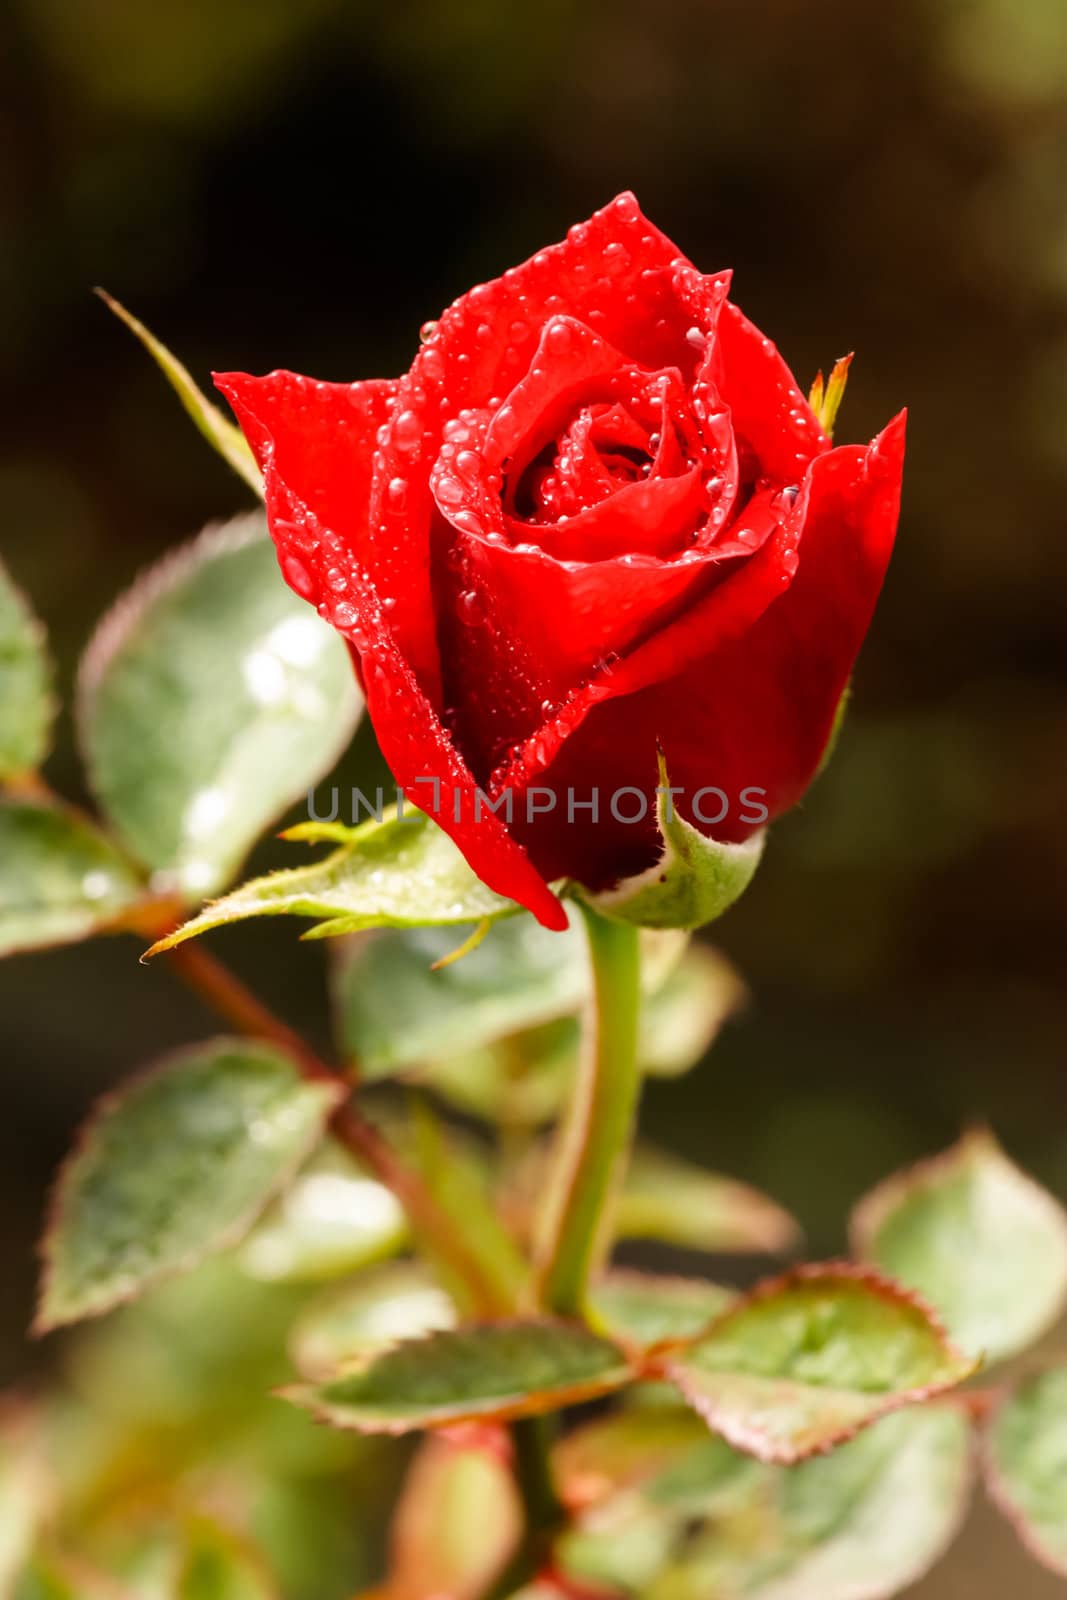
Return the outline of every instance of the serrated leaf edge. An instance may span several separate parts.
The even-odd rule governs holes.
[[[1011,1385],[998,1399],[988,1414],[979,1433],[978,1451],[983,1482],[992,1502],[1013,1530],[1023,1548],[1044,1568],[1060,1576],[1067,1577],[1067,1561],[1052,1555],[1036,1532],[1032,1521],[1021,1508],[1009,1490],[1007,1477],[1001,1470],[994,1451],[993,1434],[1001,1412],[1012,1403],[1022,1383],[1042,1375],[1042,1369],[1030,1372],[1020,1383]],[[1049,1363],[1044,1372],[1061,1369],[1064,1363]]]
[[[456,1329],[432,1331],[414,1338],[396,1340],[368,1352],[321,1384],[289,1384],[274,1390],[275,1395],[308,1412],[317,1422],[342,1430],[395,1437],[480,1421],[507,1421],[551,1413],[614,1393],[641,1376],[623,1343],[615,1337],[609,1338],[584,1324],[544,1317],[512,1317],[486,1322],[464,1323]],[[608,1380],[576,1382],[535,1393],[523,1393],[491,1399],[467,1409],[440,1405],[435,1408],[439,1415],[392,1419],[365,1417],[358,1422],[353,1419],[360,1408],[323,1400],[321,1390],[367,1369],[395,1350],[431,1345],[484,1330],[505,1330],[512,1328],[553,1330],[562,1327],[578,1328],[615,1350],[618,1357],[617,1375]]]
[[[665,1379],[673,1384],[707,1425],[737,1449],[767,1464],[787,1466],[832,1451],[884,1416],[911,1405],[924,1403],[950,1391],[977,1371],[982,1362],[964,1354],[952,1341],[938,1312],[919,1294],[876,1269],[845,1260],[805,1264],[759,1283],[725,1310],[697,1336],[658,1350],[649,1362],[646,1377]],[[751,1307],[803,1283],[836,1281],[862,1284],[894,1306],[909,1306],[922,1314],[947,1358],[961,1366],[958,1376],[873,1398],[875,1403],[870,1414],[854,1424],[844,1427],[808,1449],[772,1444],[755,1431],[724,1423],[713,1403],[689,1390],[684,1372],[678,1372],[674,1358],[711,1337]]]
[[[323,1081],[302,1086],[321,1092],[325,1103],[321,1130],[312,1130],[286,1162],[265,1195],[203,1249],[191,1251],[178,1262],[154,1270],[127,1289],[98,1296],[76,1312],[57,1313],[48,1311],[48,1300],[55,1273],[54,1250],[62,1220],[66,1183],[78,1160],[87,1152],[99,1123],[121,1108],[131,1091],[168,1072],[188,1056],[216,1049],[220,1052],[260,1053],[289,1061],[298,1076],[299,1066],[277,1046],[235,1035],[215,1035],[203,1041],[175,1047],[97,1098],[78,1128],[75,1139],[52,1181],[45,1207],[45,1224],[36,1250],[41,1269],[36,1310],[29,1331],[35,1339],[72,1324],[97,1318],[139,1297],[148,1288],[182,1275],[205,1260],[239,1244],[315,1149],[332,1111],[348,1096],[348,1086],[339,1081],[335,1086]]]

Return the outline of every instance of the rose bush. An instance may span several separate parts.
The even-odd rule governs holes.
[[[775,347],[728,299],[729,273],[702,275],[624,194],[553,247],[460,297],[424,335],[411,369],[402,379],[325,384],[288,372],[218,375],[263,470],[269,520],[286,579],[350,641],[382,750],[401,788],[451,834],[478,875],[555,927],[565,918],[547,884],[563,877],[600,889],[653,864],[660,846],[654,803],[639,821],[622,821],[607,802],[623,787],[653,796],[661,749],[679,813],[707,833],[735,842],[797,801],[817,769],[886,569],[896,526],[904,445],[903,414],[869,445],[834,448]],[[713,785],[727,798],[726,812],[712,827],[693,796]]]

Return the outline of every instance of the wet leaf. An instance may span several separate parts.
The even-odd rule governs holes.
[[[993,1497],[1017,1531],[1024,1545],[1041,1563],[1067,1578],[1067,1366],[1032,1375],[1021,1383],[996,1410],[987,1428],[986,1475]]]
[[[280,1185],[291,1175],[321,1135],[343,1091],[335,1085],[305,1083],[287,1057],[263,1044],[221,1039],[181,1050],[103,1100],[94,1111],[60,1176],[44,1246],[44,1272],[38,1332],[102,1312],[136,1295],[160,1278],[188,1270],[207,1255],[240,1241]]]
[[[352,942],[341,959],[335,986],[343,1048],[358,1062],[362,1080],[372,1080],[461,1049],[470,1050],[503,1036],[577,1010],[589,989],[588,969],[583,931],[577,924],[563,934],[544,929],[528,912],[496,923],[476,949],[452,964],[434,971],[434,964],[449,954],[462,937],[462,927],[385,929]]]
[[[608,1393],[628,1383],[633,1376],[619,1348],[576,1324],[539,1320],[504,1322],[443,1332],[400,1345],[370,1360],[363,1369],[318,1385],[289,1390],[287,1396],[330,1425],[362,1431],[396,1434],[479,1419],[505,1420],[564,1408]]]
[[[764,1460],[789,1464],[841,1442],[883,1414],[955,1386],[974,1371],[976,1363],[955,1350],[925,1305],[889,1280],[843,1263],[805,1267],[761,1284],[723,1314],[704,1337],[664,1363],[663,1371],[708,1425],[738,1449]]]
[[[225,886],[265,827],[328,772],[351,738],[362,704],[343,640],[284,584],[262,516],[254,514],[214,527],[146,573],[101,622],[83,660],[79,680],[79,726],[92,786],[107,816],[130,851],[180,896],[192,902]]]
[[[74,812],[54,805],[9,799],[0,801],[0,954],[73,942],[111,924],[143,894],[143,887],[135,872],[103,834]]]
[[[1057,1320],[1067,1300],[1067,1215],[1057,1201],[1009,1160],[989,1133],[975,1130],[942,1155],[922,1163],[882,1183],[859,1206],[852,1221],[856,1253],[917,1290],[941,1313],[954,1339],[966,1350],[995,1361],[1028,1347]]]
[[[249,881],[217,901],[151,949],[153,954],[214,928],[249,918],[268,915],[292,915],[315,919],[318,924],[305,937],[332,936],[374,927],[411,927],[426,924],[460,924],[515,914],[519,908],[481,883],[447,835],[423,814],[407,808],[405,815],[370,821],[353,830],[343,830],[345,842],[328,856],[309,865],[277,872]]]
[[[44,629],[0,564],[0,781],[35,771],[47,753],[55,706],[52,690],[52,670],[46,649]]]

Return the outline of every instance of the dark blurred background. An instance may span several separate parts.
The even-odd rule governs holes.
[[[1067,9],[1062,0],[903,0],[891,7],[836,0],[548,0],[527,10],[487,0],[406,0],[390,7],[293,0],[16,0],[8,12],[0,105],[0,501],[4,558],[49,623],[65,688],[96,616],[138,569],[209,520],[247,505],[247,491],[198,440],[140,350],[88,291],[105,284],[205,377],[211,368],[292,366],[330,379],[396,373],[407,367],[420,323],[467,286],[526,256],[625,187],[702,268],[735,267],[735,298],[779,343],[802,383],[848,348],[858,351],[837,436],[866,440],[904,402],[911,407],[909,463],[898,555],[856,679],[853,707],[835,762],[799,812],[778,826],[756,884],[718,933],[751,985],[752,1005],[701,1072],[649,1092],[648,1127],[683,1152],[767,1187],[802,1217],[813,1254],[842,1249],[848,1205],[889,1168],[949,1142],[967,1119],[989,1118],[1011,1153],[1067,1198],[1067,1090],[1063,1069],[1067,622]],[[25,1370],[34,1237],[48,1175],[93,1096],[165,1045],[204,1033],[208,1021],[159,969],[138,968],[134,945],[115,941],[9,961],[0,971],[0,1045],[9,1105],[0,1123],[0,1219],[6,1264],[0,1352],[7,1377]],[[254,966],[293,1018],[321,1036],[325,1009],[320,956],[282,924],[223,936],[238,965]],[[1008,1535],[980,1522],[970,1545],[922,1588],[932,1598],[1060,1591],[1016,1560]],[[49,776],[72,794],[80,783],[68,719]]]

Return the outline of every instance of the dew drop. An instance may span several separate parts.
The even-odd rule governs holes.
[[[402,412],[396,417],[392,425],[392,435],[397,448],[403,451],[410,451],[418,446],[421,436],[421,425],[417,414],[410,409]]]
[[[406,503],[408,490],[407,479],[398,476],[391,479],[387,487],[387,498],[390,508],[394,511],[401,511]]]
[[[573,340],[572,331],[566,322],[558,321],[550,324],[546,330],[545,341],[546,348],[552,353],[559,356],[566,355],[571,349]]]
[[[462,504],[465,498],[465,492],[458,480],[450,476],[445,475],[436,480],[434,492],[438,503],[444,506],[457,506]]]
[[[288,555],[283,560],[283,571],[287,581],[294,590],[304,599],[310,598],[314,587],[314,583],[311,573],[304,563],[296,556]]]
[[[436,333],[438,328],[438,322],[435,320],[428,320],[421,325],[419,337],[421,342],[425,343],[432,339]]]
[[[460,621],[468,626],[479,626],[486,620],[485,604],[482,595],[475,589],[461,591],[457,598],[457,611]]]

